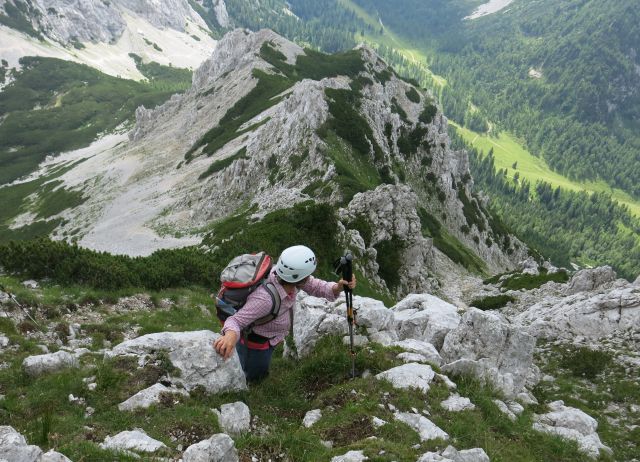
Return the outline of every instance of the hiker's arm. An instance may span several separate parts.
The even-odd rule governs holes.
[[[338,282],[330,282],[315,278],[311,276],[305,285],[300,288],[310,295],[324,298],[330,301],[334,301],[341,293],[346,282],[342,279]],[[352,282],[353,287],[355,287],[355,277],[354,275]]]
[[[224,334],[228,331],[232,331],[236,333],[239,339],[242,330],[258,319],[267,315],[271,312],[272,304],[272,300],[270,295],[265,288],[259,288],[247,298],[245,305],[235,314],[227,319],[221,332]]]

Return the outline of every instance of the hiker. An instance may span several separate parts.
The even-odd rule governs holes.
[[[333,301],[338,297],[345,287],[354,288],[356,284],[355,274],[350,283],[341,278],[337,283],[324,281],[311,276],[317,265],[317,260],[312,250],[302,245],[297,245],[284,250],[267,278],[267,283],[274,285],[280,297],[281,305],[277,317],[267,323],[254,326],[248,335],[241,334],[243,330],[259,319],[269,314],[272,308],[273,299],[266,286],[262,285],[249,295],[243,307],[225,321],[221,331],[222,336],[215,340],[214,349],[227,360],[236,348],[248,382],[262,379],[268,375],[272,352],[277,345],[282,342],[289,331],[292,321],[292,316],[298,290],[301,289],[311,295]]]

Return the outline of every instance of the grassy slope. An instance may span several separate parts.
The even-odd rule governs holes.
[[[139,390],[152,384],[172,367],[167,360],[139,370],[128,360],[106,361],[97,351],[106,339],[116,345],[132,326],[140,326],[139,334],[205,329],[218,330],[218,324],[212,314],[208,290],[196,288],[151,292],[145,309],[115,314],[110,306],[120,296],[136,294],[134,290],[119,293],[91,291],[81,287],[62,288],[47,284],[35,291],[24,289],[16,278],[0,277],[0,283],[15,293],[22,302],[42,307],[37,318],[40,325],[50,323],[56,332],[63,332],[65,325],[62,316],[71,307],[82,312],[101,314],[106,321],[99,324],[81,320],[82,328],[92,338],[91,353],[83,357],[81,369],[63,371],[31,379],[21,371],[21,362],[27,355],[40,353],[35,341],[25,339],[20,332],[35,329],[27,323],[17,326],[5,319],[0,319],[0,330],[18,347],[18,351],[0,353],[0,360],[10,366],[0,371],[0,393],[7,396],[0,404],[0,419],[25,434],[30,444],[37,444],[45,449],[54,447],[75,461],[110,459],[113,455],[96,447],[106,436],[137,427],[170,447],[163,455],[179,455],[178,444],[184,448],[221,430],[211,409],[236,400],[244,401],[251,410],[256,431],[234,438],[242,460],[249,460],[253,454],[261,460],[300,461],[322,461],[351,450],[363,450],[371,461],[414,461],[423,453],[453,444],[460,449],[483,447],[493,461],[584,461],[575,444],[531,431],[532,414],[543,409],[529,407],[514,424],[501,414],[491,400],[499,394],[469,379],[457,379],[459,393],[470,398],[477,405],[477,410],[454,413],[443,410],[439,403],[450,395],[444,386],[435,381],[427,394],[396,389],[372,377],[348,380],[351,359],[339,336],[323,339],[309,358],[297,361],[281,359],[281,347],[276,350],[269,379],[245,392],[210,396],[196,392],[189,398],[167,400],[147,410],[131,413],[117,411],[117,404]],[[388,405],[392,404],[403,412],[428,410],[431,420],[451,435],[451,441],[420,442],[416,433],[394,419]],[[374,374],[402,363],[394,357],[398,351],[374,344],[357,350],[356,367],[359,372],[367,369]],[[318,408],[323,410],[323,418],[308,430],[300,425],[306,412]],[[84,399],[96,411],[92,416],[84,418],[84,408],[68,402],[68,393]],[[89,391],[81,380],[95,376],[96,392]],[[375,415],[389,423],[376,429],[370,419]],[[333,440],[334,448],[325,448],[321,440]],[[605,437],[605,443],[619,436],[615,431]],[[48,347],[53,351],[59,348],[51,342]]]
[[[615,200],[628,206],[630,211],[636,216],[640,216],[640,201],[635,200],[624,191],[612,188],[603,181],[593,182],[580,182],[571,180],[551,170],[543,158],[534,156],[526,150],[522,143],[507,132],[502,132],[495,136],[477,133],[460,126],[454,122],[450,122],[464,139],[479,150],[486,153],[492,148],[494,152],[496,169],[508,169],[508,177],[513,177],[516,171],[520,173],[520,177],[528,180],[533,185],[538,181],[544,181],[551,184],[554,188],[558,186],[564,189],[572,191],[603,192],[610,193]],[[512,169],[512,165],[517,161],[517,170]]]

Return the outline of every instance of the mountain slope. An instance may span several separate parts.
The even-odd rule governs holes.
[[[6,61],[9,68],[20,68],[19,59],[25,56],[38,56],[59,58],[87,64],[108,74],[139,80],[144,78],[129,54],[134,53],[147,62],[151,61],[183,68],[195,68],[209,56],[215,44],[209,24],[203,17],[209,18],[219,16],[222,23],[229,24],[223,1],[219,3],[219,13],[207,14],[207,10],[195,2],[184,0],[171,0],[160,8],[155,3],[144,0],[119,0],[107,2],[84,1],[74,5],[59,1],[41,1],[3,0],[0,5],[0,56]]]
[[[193,87],[154,110],[139,109],[129,143],[117,138],[106,149],[69,154],[40,174],[63,168],[54,187],[48,179],[42,187],[82,194],[84,201],[46,219],[63,221],[53,233],[54,237],[78,240],[82,246],[119,253],[145,255],[156,249],[195,243],[211,230],[205,241],[214,247],[231,234],[243,232],[243,223],[254,223],[260,218],[309,200],[346,208],[344,223],[358,232],[373,274],[379,271],[381,254],[410,260],[403,283],[388,283],[403,294],[414,284],[431,284],[427,272],[438,273],[435,254],[446,255],[474,272],[497,271],[509,268],[525,256],[525,247],[498,227],[473,192],[466,153],[450,150],[446,120],[425,93],[396,77],[391,69],[370,49],[362,48],[331,56],[304,49],[267,30],[254,33],[238,30],[226,35],[212,55],[193,76]],[[34,205],[40,201],[23,202],[22,215],[13,219],[11,227],[18,228],[34,220]],[[367,214],[391,197],[389,222],[377,223],[386,213]]]

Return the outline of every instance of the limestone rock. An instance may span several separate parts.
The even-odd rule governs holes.
[[[383,379],[388,381],[396,388],[405,389],[410,388],[414,388],[426,393],[429,391],[431,381],[435,378],[435,373],[430,366],[416,363],[409,363],[388,370],[380,373],[375,376],[379,380]]]
[[[39,458],[42,454],[42,450],[38,446],[28,445],[25,438],[11,426],[0,426],[0,460],[6,460],[9,462],[38,462]]]
[[[154,452],[167,446],[162,442],[152,439],[141,429],[136,429],[132,431],[123,431],[112,437],[107,436],[104,441],[100,446],[102,449],[118,451],[125,451]]]
[[[449,435],[428,419],[421,415],[413,413],[408,413],[396,412],[394,414],[394,418],[408,425],[418,433],[421,441],[425,441],[435,439],[449,440]]]
[[[364,457],[363,451],[349,451],[345,454],[340,456],[336,456],[331,459],[331,462],[362,462],[369,459],[365,455]]]
[[[515,421],[517,418],[516,414],[509,408],[505,402],[498,399],[494,399],[493,401],[501,412],[507,416],[511,421]]]
[[[62,454],[58,452],[51,450],[47,451],[49,452],[44,453],[41,457],[38,462],[72,462],[71,460]]]
[[[535,339],[523,330],[506,323],[494,314],[472,308],[463,315],[460,326],[448,333],[440,353],[445,363],[442,369],[446,373],[470,373],[482,379],[487,379],[509,397],[514,396],[523,389],[527,375],[533,359],[533,351],[535,344]]]
[[[519,268],[522,273],[526,274],[535,275],[539,275],[538,265],[533,257],[530,257],[525,260],[519,263]]]
[[[214,435],[210,438],[190,446],[187,448],[182,457],[183,462],[238,462],[239,458],[237,452],[234,442],[228,435],[221,433]]]
[[[39,288],[39,285],[37,281],[33,280],[26,280],[22,282],[22,285],[26,288],[31,289],[35,289]]]
[[[588,292],[581,292],[565,297],[556,297],[548,296],[513,317],[512,321],[525,327],[528,332],[538,338],[553,340],[559,339],[571,341],[579,335],[588,340],[594,341],[617,332],[636,329],[640,322],[640,287],[625,283],[620,287],[616,287],[609,290],[602,290],[598,293]]]
[[[246,380],[237,355],[235,351],[229,360],[225,360],[213,349],[213,343],[220,335],[209,331],[195,331],[193,332],[166,332],[145,335],[122,343],[105,353],[105,357],[110,358],[120,356],[133,356],[138,357],[139,364],[144,364],[158,352],[163,351],[167,353],[173,366],[180,370],[180,377],[171,377],[172,383],[180,384],[190,391],[199,386],[203,386],[207,392],[214,393],[242,390],[246,389]]]
[[[397,346],[411,353],[418,354],[424,357],[427,362],[431,362],[438,366],[442,365],[442,358],[434,346],[430,343],[413,339],[405,339],[405,340],[393,342],[392,346]]]
[[[368,331],[370,341],[373,342],[378,343],[384,346],[390,346],[393,342],[398,340],[397,332],[393,331],[376,331],[374,332]]]
[[[2,334],[0,334],[0,348],[4,348],[8,346],[10,342],[9,338]]]
[[[184,396],[190,396],[185,390],[167,386],[157,383],[146,389],[142,390],[117,406],[120,411],[132,411],[141,408],[145,409],[151,406],[151,405],[159,403],[162,394],[178,394]]]
[[[403,339],[416,339],[430,343],[440,350],[448,332],[457,327],[461,319],[456,307],[430,294],[411,294],[391,308],[394,313],[394,324],[399,337]]]
[[[565,292],[568,296],[579,292],[590,291],[597,289],[608,283],[615,281],[617,276],[614,270],[609,266],[604,266],[591,269],[586,269],[576,272],[568,283]]]
[[[77,358],[68,352],[64,351],[57,351],[59,352],[41,355],[31,356],[24,359],[22,365],[25,372],[31,376],[37,376],[46,373],[55,372],[64,368],[73,367],[78,367],[79,365]]]
[[[450,412],[458,412],[466,410],[473,410],[477,407],[466,397],[462,397],[457,394],[452,394],[450,397],[440,403],[441,407],[446,410]]]
[[[320,409],[316,409],[307,412],[303,420],[303,426],[307,428],[308,428],[312,426],[322,418],[322,413]]]
[[[601,449],[610,454],[611,452],[610,448],[601,443],[599,436],[596,432],[598,424],[597,421],[582,411],[575,408],[564,406],[563,401],[556,401],[549,404],[550,412],[542,415],[534,415],[535,422],[532,427],[538,431],[557,435],[563,438],[573,440],[577,442],[580,450],[585,453],[590,457],[597,458]]]
[[[354,306],[357,310],[357,321],[359,326],[375,329],[379,331],[387,331],[392,327],[393,323],[394,313],[381,302],[377,300],[366,297],[354,296]]]
[[[458,450],[452,446],[448,446],[442,453],[442,456],[452,460],[455,462],[490,462],[489,458],[483,449],[479,448],[470,449],[466,450]]]
[[[232,435],[239,435],[250,430],[251,419],[250,408],[244,403],[239,401],[233,403],[223,404],[219,410],[214,410],[218,418],[219,423],[223,431]]]
[[[293,327],[293,336],[298,356],[301,358],[306,356],[312,351],[319,339],[326,335],[336,335],[349,333],[345,314],[342,316],[327,312],[329,303],[326,300],[310,296],[303,296],[298,299],[298,304],[295,308]]]
[[[384,241],[388,241],[395,237],[401,239],[405,244],[402,250],[401,259],[403,263],[399,271],[400,283],[394,291],[397,296],[403,296],[408,293],[430,291],[433,287],[428,271],[428,263],[435,260],[432,241],[427,239],[422,236],[420,219],[416,211],[418,207],[418,197],[409,186],[384,184],[371,191],[356,194],[346,208],[340,210],[340,220],[346,224],[357,219],[363,219],[372,225],[372,235],[368,246],[373,247]]]

